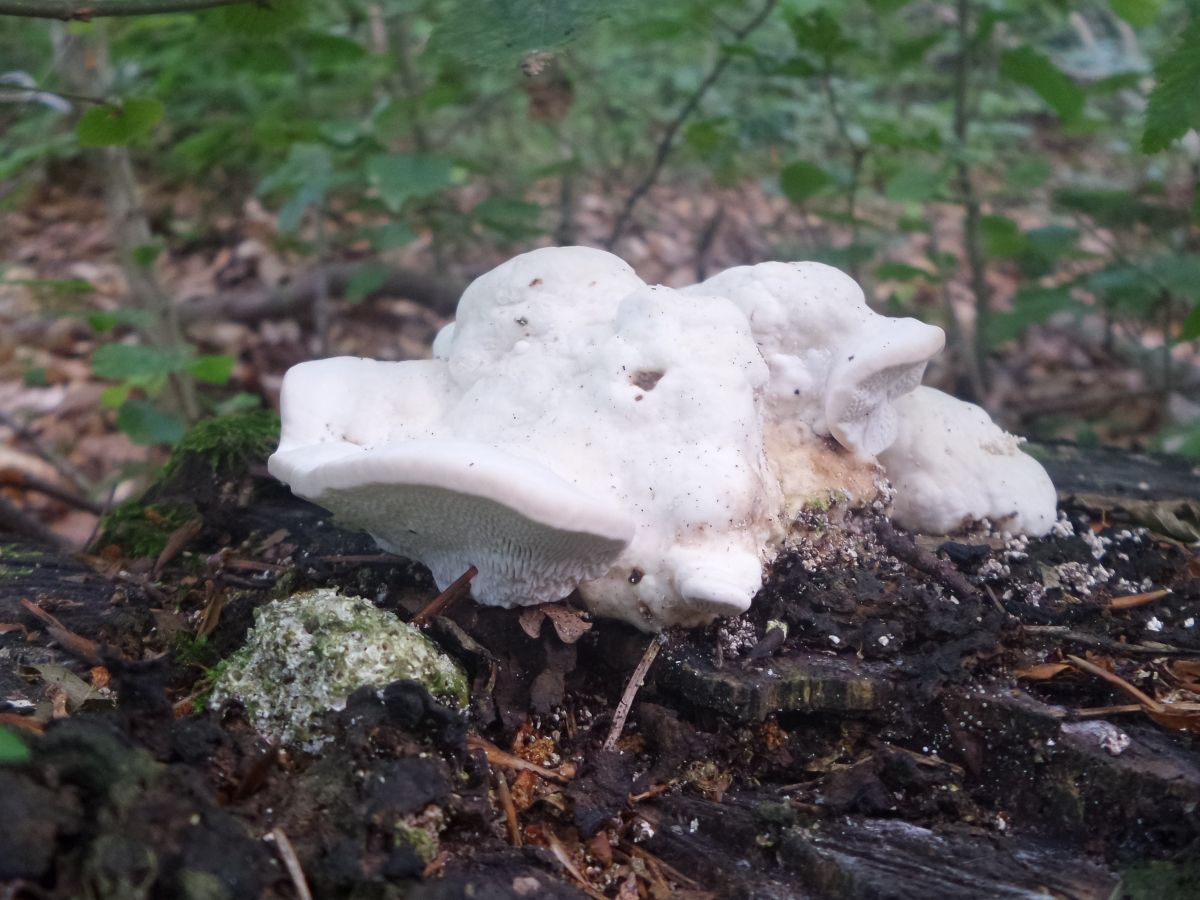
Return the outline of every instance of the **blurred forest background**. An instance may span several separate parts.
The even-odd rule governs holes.
[[[660,0],[351,0],[275,0],[270,4],[67,22],[0,14],[0,512],[80,546],[94,536],[98,514],[144,486],[191,423],[215,415],[269,416],[286,367],[315,355],[354,354],[394,360],[422,356],[466,282],[511,255],[547,243],[577,243],[613,249],[650,281],[683,286],[729,266],[774,259],[823,259],[854,274],[878,310],[939,323],[951,340],[926,380],[985,406],[1008,428],[1035,437],[1200,454],[1200,138],[1200,7],[1181,0],[845,0]],[[0,0],[1,14],[73,3]]]

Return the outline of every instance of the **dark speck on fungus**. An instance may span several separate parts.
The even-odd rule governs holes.
[[[630,379],[631,383],[641,389],[648,392],[654,389],[665,373],[661,371],[643,371],[634,372]]]

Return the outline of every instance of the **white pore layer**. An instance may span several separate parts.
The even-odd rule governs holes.
[[[479,602],[508,606],[552,602],[577,588],[594,612],[650,629],[697,624],[745,610],[762,583],[763,566],[777,553],[798,510],[835,492],[869,500],[879,457],[898,488],[897,519],[915,530],[950,531],[967,518],[1009,518],[1009,529],[1043,533],[1054,521],[1054,492],[1041,468],[979,410],[927,389],[911,394],[945,339],[940,329],[909,319],[889,319],[871,312],[854,280],[819,263],[770,263],[736,268],[682,291],[645,285],[625,262],[603,251],[571,247],[540,249],[517,257],[472,282],[460,301],[456,322],[437,335],[433,360],[387,363],[343,357],[302,364],[288,371],[282,393],[283,435],[269,468],[298,494],[333,509],[341,520],[370,532],[381,545],[428,563],[440,588],[476,565],[472,593]],[[952,429],[941,443],[930,423],[943,415]]]

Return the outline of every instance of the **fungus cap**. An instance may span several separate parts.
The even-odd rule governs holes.
[[[319,445],[278,452],[270,461],[271,472],[289,483],[296,494],[336,510],[340,522],[367,531],[384,549],[425,562],[442,589],[473,565],[479,570],[471,588],[480,601],[506,607],[554,602],[572,592],[580,581],[602,576],[632,538],[634,522],[614,505],[586,494],[543,466],[482,443],[431,439],[392,444],[369,450],[349,445]]]
[[[892,444],[897,434],[897,414],[891,403],[897,398],[912,391],[919,385],[928,361],[944,348],[945,336],[941,329],[910,318],[896,319],[880,317],[850,343],[843,345],[831,368],[825,394],[825,419],[830,432],[843,446],[862,457],[875,456]]]
[[[904,527],[929,533],[949,533],[961,527],[966,520],[987,518],[1011,531],[1043,536],[1056,520],[1056,491],[1046,471],[1035,459],[1020,450],[1021,439],[1000,429],[983,409],[932,388],[920,387],[895,402],[901,420],[896,441],[878,457],[896,491],[892,517]]]

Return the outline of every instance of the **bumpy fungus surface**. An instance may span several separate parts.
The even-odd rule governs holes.
[[[900,523],[921,530],[949,530],[970,517],[1008,518],[1013,528],[1041,532],[1053,521],[1054,495],[1032,472],[1042,470],[999,431],[959,442],[949,467],[921,430],[938,414],[966,421],[949,403],[905,405],[945,338],[936,326],[874,314],[854,280],[819,263],[771,263],[735,268],[682,291],[644,284],[623,260],[602,251],[570,247],[541,249],[517,257],[471,283],[460,302],[456,321],[437,336],[433,359],[396,363],[340,358],[301,364],[287,374],[282,392],[283,438],[269,468],[298,494],[332,509],[343,523],[370,532],[382,546],[425,562],[442,588],[473,564],[480,570],[471,590],[480,602],[509,606],[557,601],[576,588],[592,610],[648,629],[700,623],[744,611],[761,585],[764,565],[778,552],[798,511],[837,492],[864,503],[875,498],[884,453],[899,442],[905,449],[887,458],[887,476],[912,494],[898,505]],[[957,480],[952,500],[933,494],[922,479]],[[999,476],[993,462],[1001,456],[1022,477]]]
[[[256,610],[254,627],[250,630],[246,644],[227,661],[214,686],[211,702],[217,706],[230,700],[240,701],[261,733],[286,743],[296,742],[312,748],[324,740],[317,727],[324,712],[343,708],[352,691],[367,685],[383,686],[400,679],[418,680],[441,702],[461,708],[469,701],[466,674],[430,640],[414,628],[362,598],[342,596],[330,589],[321,589],[274,601]]]

